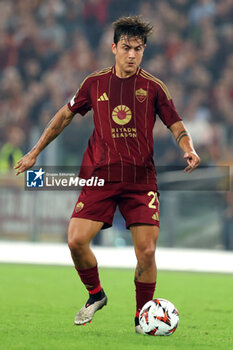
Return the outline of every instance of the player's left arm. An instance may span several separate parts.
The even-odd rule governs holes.
[[[190,135],[184,125],[182,121],[177,121],[169,127],[169,128],[172,133],[174,138],[179,146],[184,152],[184,157],[187,161],[188,165],[184,170],[186,172],[191,173],[200,163],[200,159],[196,152],[194,148],[192,139]]]

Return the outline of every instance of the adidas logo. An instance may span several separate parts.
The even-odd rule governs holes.
[[[156,213],[152,215],[152,219],[157,220],[155,221],[159,221],[159,215],[157,211]]]
[[[98,101],[108,101],[109,99],[105,91],[97,100]]]

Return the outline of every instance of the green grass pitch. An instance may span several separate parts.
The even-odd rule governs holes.
[[[100,269],[101,280],[108,297],[108,305],[96,314],[91,324],[84,326],[74,326],[73,321],[76,313],[86,300],[87,295],[76,274],[75,270],[71,267],[19,265],[0,264],[0,299],[1,303],[0,322],[0,350],[90,350],[141,349],[177,350],[202,349],[228,349],[233,348],[232,334],[233,302],[233,275],[174,272],[158,272],[158,283],[155,296],[168,299],[174,303],[180,312],[180,323],[175,333],[169,337],[156,337],[139,335],[134,332],[135,295],[133,282],[134,274],[133,270],[115,269]]]

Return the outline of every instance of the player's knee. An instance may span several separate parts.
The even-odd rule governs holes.
[[[88,243],[88,241],[84,235],[78,232],[72,233],[73,232],[69,232],[68,235],[68,245],[71,252],[75,252],[77,255],[77,253],[81,253],[82,251]]]
[[[152,247],[145,247],[143,250],[142,248],[138,254],[138,261],[144,265],[151,265],[155,258],[155,247],[151,246]]]

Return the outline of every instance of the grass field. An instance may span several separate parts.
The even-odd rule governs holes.
[[[0,322],[0,350],[66,350],[81,349],[90,350],[141,349],[177,350],[202,349],[233,349],[232,331],[233,305],[233,275],[207,274],[172,272],[160,272],[158,276],[158,284],[155,296],[168,299],[174,303],[180,312],[180,324],[175,334],[169,337],[154,337],[135,334],[133,321],[135,309],[135,302],[133,278],[134,274],[132,270],[108,269],[100,269],[101,280],[109,299],[107,307],[96,313],[93,322],[85,326],[73,326],[73,320],[76,313],[86,300],[87,295],[77,277],[74,269],[70,267],[15,265],[0,264],[0,299],[1,303]]]

